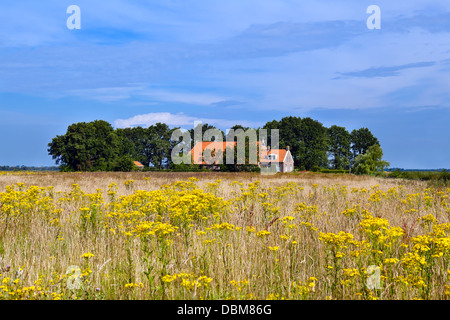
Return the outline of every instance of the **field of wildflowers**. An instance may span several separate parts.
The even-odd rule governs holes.
[[[0,299],[319,299],[448,299],[450,295],[450,188],[427,187],[423,182],[342,175],[313,174],[262,176],[255,174],[212,174],[106,173],[0,173]]]

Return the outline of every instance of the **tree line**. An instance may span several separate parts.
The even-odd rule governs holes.
[[[138,161],[148,168],[159,169],[192,169],[196,165],[175,165],[170,161],[172,149],[180,142],[171,140],[173,131],[180,128],[171,128],[162,122],[148,127],[119,128],[115,130],[111,124],[103,120],[96,120],[91,122],[81,122],[70,125],[65,134],[56,136],[48,145],[48,152],[60,167],[61,171],[130,171],[134,169],[133,161]],[[382,160],[382,152],[379,141],[368,128],[356,129],[350,132],[344,127],[334,125],[328,128],[318,121],[308,117],[304,118],[290,116],[282,118],[280,121],[274,120],[266,123],[262,128],[268,131],[268,144],[271,145],[271,129],[279,129],[279,147],[283,149],[289,146],[294,159],[296,170],[312,170],[316,168],[323,168],[351,170],[356,173],[368,173],[384,169],[390,164]],[[213,125],[202,124],[202,133],[209,129],[216,129]],[[251,128],[236,125],[230,129],[241,129],[245,131]],[[191,145],[194,145],[194,129],[190,129]],[[232,170],[237,166],[223,167]],[[225,141],[226,135],[222,132]]]
[[[27,166],[23,165],[19,166],[15,166],[1,165],[0,168],[0,172],[5,171],[59,171],[59,168],[54,166],[48,167],[50,166]]]

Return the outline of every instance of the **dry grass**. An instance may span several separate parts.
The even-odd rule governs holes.
[[[0,286],[0,298],[77,299],[298,299],[410,299],[414,298],[447,299],[447,273],[450,254],[446,225],[449,221],[449,189],[429,189],[420,182],[346,175],[318,174],[279,174],[275,176],[263,176],[258,174],[202,173],[64,173],[0,174]],[[367,281],[372,275],[365,273],[371,264],[380,270],[381,289],[371,288]],[[79,266],[79,276],[73,276],[70,266]],[[428,246],[430,250],[421,250],[417,243]],[[342,231],[352,235],[354,239],[346,238]],[[426,234],[426,240],[416,237]],[[91,252],[93,257],[81,256]]]

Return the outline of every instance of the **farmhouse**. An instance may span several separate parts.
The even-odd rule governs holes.
[[[288,145],[286,149],[274,149],[267,151],[266,155],[263,156],[260,160],[260,168],[270,168],[275,165],[276,171],[284,173],[289,172],[294,172],[294,161]]]
[[[285,149],[271,149],[258,141],[257,144],[261,149],[260,160],[258,164],[259,168],[270,168],[274,166],[276,167],[276,172],[280,172],[282,173],[294,171],[294,161],[289,146]],[[198,142],[191,151],[191,156],[194,164],[198,164],[203,167],[214,170],[219,170],[220,168],[217,161],[213,164],[206,163],[202,153],[206,150],[211,150],[213,158],[217,152],[222,152],[228,148],[232,148],[236,147],[237,141],[215,142],[208,141],[210,142]],[[223,159],[224,164],[227,159]]]

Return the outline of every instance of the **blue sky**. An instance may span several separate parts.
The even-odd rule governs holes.
[[[335,124],[351,130],[367,126],[380,141],[387,161],[394,167],[431,169],[450,167],[450,2],[430,0],[392,1],[336,0],[167,0],[163,1],[125,0],[48,0],[44,1],[18,0],[0,7],[0,165],[55,165],[47,151],[47,145],[55,135],[64,134],[68,125],[76,122],[103,119],[118,127],[159,123],[191,128],[197,119],[225,129],[237,124],[258,127],[269,121],[287,116],[312,117],[327,126]],[[81,8],[81,30],[69,30],[66,25],[67,7],[74,4]],[[376,4],[381,8],[381,30],[369,30],[366,25],[368,6]]]

